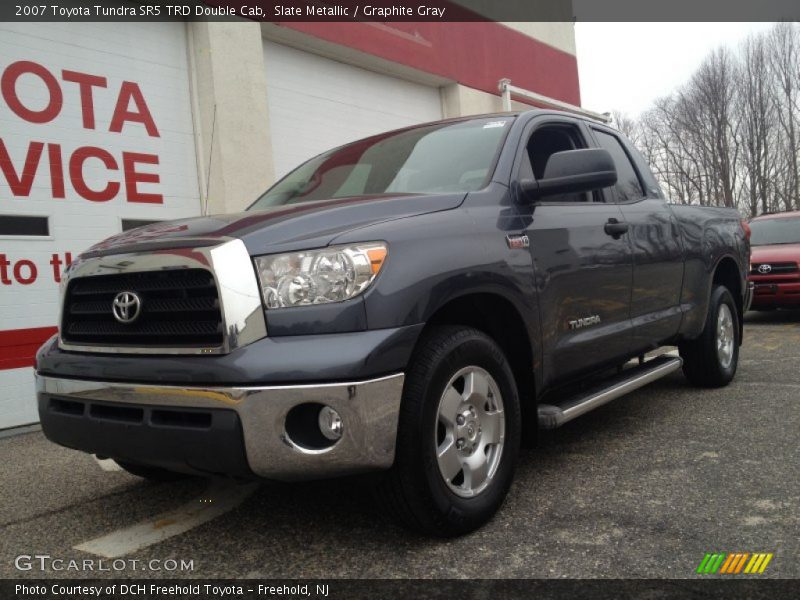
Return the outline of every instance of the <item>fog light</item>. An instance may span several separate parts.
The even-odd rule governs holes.
[[[286,439],[297,449],[312,451],[322,451],[332,448],[341,438],[343,431],[343,423],[339,414],[331,408],[320,403],[310,402],[296,405],[289,410],[284,423]]]
[[[325,437],[329,440],[335,441],[341,438],[343,431],[343,423],[339,414],[332,408],[328,406],[324,406],[319,412],[318,423],[320,430]]]

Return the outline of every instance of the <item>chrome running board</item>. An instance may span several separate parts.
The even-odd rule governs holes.
[[[540,427],[544,429],[554,429],[594,409],[663,377],[681,368],[683,360],[679,357],[670,355],[663,355],[652,359],[639,366],[631,368],[604,382],[599,386],[569,398],[557,405],[543,404],[538,406],[538,422]]]

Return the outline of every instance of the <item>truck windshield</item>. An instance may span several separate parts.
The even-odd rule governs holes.
[[[469,192],[483,188],[487,183],[506,132],[510,127],[513,117],[506,116],[433,124],[379,135],[349,144],[322,154],[306,162],[287,175],[261,196],[248,210],[262,210],[274,206],[328,199],[365,195],[389,195],[396,194]]]
[[[749,224],[752,232],[751,237],[751,245],[755,246],[777,244],[791,244],[800,243],[800,218],[774,218],[776,219],[759,220],[753,221]]]

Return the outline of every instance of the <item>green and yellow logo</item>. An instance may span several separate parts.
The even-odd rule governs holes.
[[[737,553],[706,553],[703,559],[697,568],[696,573],[701,574],[762,574],[773,557],[773,553],[754,553],[741,552]]]

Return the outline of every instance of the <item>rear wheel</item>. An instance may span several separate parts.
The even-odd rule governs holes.
[[[702,333],[698,338],[684,342],[679,345],[680,354],[684,361],[683,371],[688,380],[695,385],[706,387],[719,387],[727,385],[734,377],[738,364],[740,337],[739,318],[735,302],[729,290],[725,286],[718,285],[713,288],[705,325]]]
[[[425,335],[413,357],[407,373],[399,423],[395,465],[377,488],[378,497],[389,514],[405,526],[429,535],[454,536],[470,532],[490,519],[502,503],[511,483],[519,447],[520,429],[519,399],[512,372],[504,354],[493,340],[481,332],[471,328],[449,326],[437,328]]]

